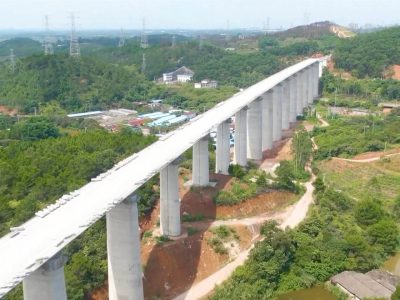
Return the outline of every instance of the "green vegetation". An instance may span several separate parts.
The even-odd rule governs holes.
[[[335,49],[334,58],[336,67],[341,68],[352,73],[355,76],[360,78],[369,77],[375,77],[380,78],[387,72],[389,67],[395,64],[400,64],[400,55],[398,50],[400,46],[400,27],[394,27],[371,33],[361,34],[349,40],[345,40]]]
[[[400,125],[400,120],[395,113],[383,118],[370,116],[368,117],[346,118],[342,118],[334,120],[330,120],[330,127],[315,127],[313,134],[319,147],[315,155],[315,159],[325,159],[331,157],[351,157],[364,152],[373,151],[379,151],[387,149],[400,143],[400,138],[398,134],[398,129]]]
[[[16,57],[23,57],[32,55],[38,53],[43,52],[43,48],[40,42],[27,38],[16,38],[0,42],[0,61],[8,58],[10,54],[10,49],[13,49]]]
[[[228,251],[225,246],[224,243],[234,240],[239,241],[239,236],[234,229],[229,227],[225,225],[221,225],[221,226],[216,227],[209,230],[212,234],[213,232],[213,237],[209,238],[207,241],[208,243],[213,249],[217,254],[228,254]]]
[[[344,106],[357,107],[357,102],[362,102],[365,108],[370,108],[385,100],[393,100],[400,99],[400,82],[396,80],[390,79],[343,79],[334,75],[326,70],[321,79],[321,84],[326,97],[332,98],[330,104],[333,104],[334,93],[337,92],[339,99],[337,99],[337,106],[341,106],[341,98],[345,97],[346,98],[352,97],[353,101],[349,101],[348,105],[345,104]]]
[[[90,57],[85,57],[75,60],[65,55],[57,55],[51,56],[37,55],[21,59],[18,63],[16,72],[12,75],[6,65],[0,66],[0,104],[16,107],[27,113],[32,113],[35,108],[39,110],[49,104],[56,103],[68,111],[74,111],[93,109],[100,109],[135,99],[143,99],[150,84],[133,67],[119,67],[105,63]]]
[[[201,221],[205,219],[205,216],[202,214],[197,214],[193,215],[189,214],[183,214],[182,217],[182,222],[194,222]]]
[[[309,287],[315,284],[325,282],[333,275],[345,270],[366,271],[379,266],[387,255],[391,255],[399,243],[398,237],[399,231],[390,211],[386,209],[383,214],[375,214],[379,223],[368,225],[357,221],[358,209],[359,204],[342,193],[333,190],[320,184],[317,188],[317,202],[310,215],[297,229],[284,231],[278,229],[275,222],[268,222],[263,226],[262,231],[265,239],[257,244],[244,266],[238,268],[230,279],[217,289],[212,299],[230,299],[234,298],[247,299],[260,299],[271,298],[287,291]],[[361,204],[371,208],[375,206],[371,202]]]
[[[85,133],[80,133],[74,137],[68,136],[43,139],[33,141],[30,137],[25,141],[11,141],[4,147],[0,147],[0,224],[0,235],[7,233],[10,227],[21,224],[34,215],[34,213],[52,203],[62,195],[80,187],[99,174],[110,168],[118,161],[131,154],[140,150],[155,140],[152,136],[146,137],[133,133],[125,132],[118,134],[111,134],[101,130],[91,130]],[[106,236],[105,219],[103,218],[91,227],[82,235],[65,248],[65,253],[69,260],[66,266],[66,274],[69,299],[78,300],[83,299],[85,295],[103,284],[107,273]],[[138,192],[140,199],[138,207],[141,214],[148,212],[153,206],[158,196],[153,187],[158,178],[153,178],[142,187]],[[52,123],[45,119],[39,118],[32,118],[14,125],[18,128],[36,128],[45,124],[45,130],[48,126],[55,127]],[[20,286],[7,296],[7,299],[22,299]],[[26,135],[22,134],[20,139],[25,139]],[[44,133],[38,129],[37,133]]]
[[[246,171],[241,167],[237,165],[234,165],[229,168],[232,176],[238,176],[233,179],[232,187],[228,190],[221,190],[215,195],[214,200],[217,205],[235,205],[255,196],[261,192],[266,190],[268,186],[265,172],[253,167]]]

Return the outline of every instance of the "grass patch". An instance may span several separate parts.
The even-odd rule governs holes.
[[[182,217],[182,222],[194,222],[201,221],[205,219],[205,216],[202,214],[197,214],[193,215],[189,214],[184,214]]]

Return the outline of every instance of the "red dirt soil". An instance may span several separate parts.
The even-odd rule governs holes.
[[[13,116],[17,114],[19,112],[15,109],[13,109],[3,105],[0,105],[0,113],[5,115],[9,115]]]
[[[376,152],[368,152],[357,155],[352,159],[356,160],[361,160],[373,158],[386,156],[387,155],[398,153],[400,153],[400,148],[395,148],[397,149],[393,149],[383,152],[384,151]]]

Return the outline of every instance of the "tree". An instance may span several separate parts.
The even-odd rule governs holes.
[[[56,137],[60,136],[59,131],[55,124],[44,117],[32,117],[20,122],[13,126],[10,135],[13,138],[23,140],[35,140],[44,139],[52,137]]]
[[[358,223],[362,225],[372,225],[372,224],[376,223],[382,219],[384,215],[384,211],[379,203],[370,199],[366,199],[368,200],[363,200],[357,203],[355,211],[355,217]]]

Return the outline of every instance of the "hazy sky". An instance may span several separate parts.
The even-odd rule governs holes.
[[[189,29],[202,28],[206,29],[217,28],[226,28],[229,20],[230,28],[261,27],[270,19],[270,28],[286,27],[315,21],[330,20],[344,25],[355,23],[362,25],[366,23],[388,25],[400,22],[399,16],[400,8],[400,0],[0,0],[0,29],[17,29],[42,28],[44,23],[44,15],[48,14],[51,27],[55,29],[69,28],[68,13],[73,11],[79,18],[78,22],[80,30],[103,28],[117,29],[121,28],[132,29],[141,28],[142,17],[146,17],[147,27],[156,29],[165,28],[185,28]]]

